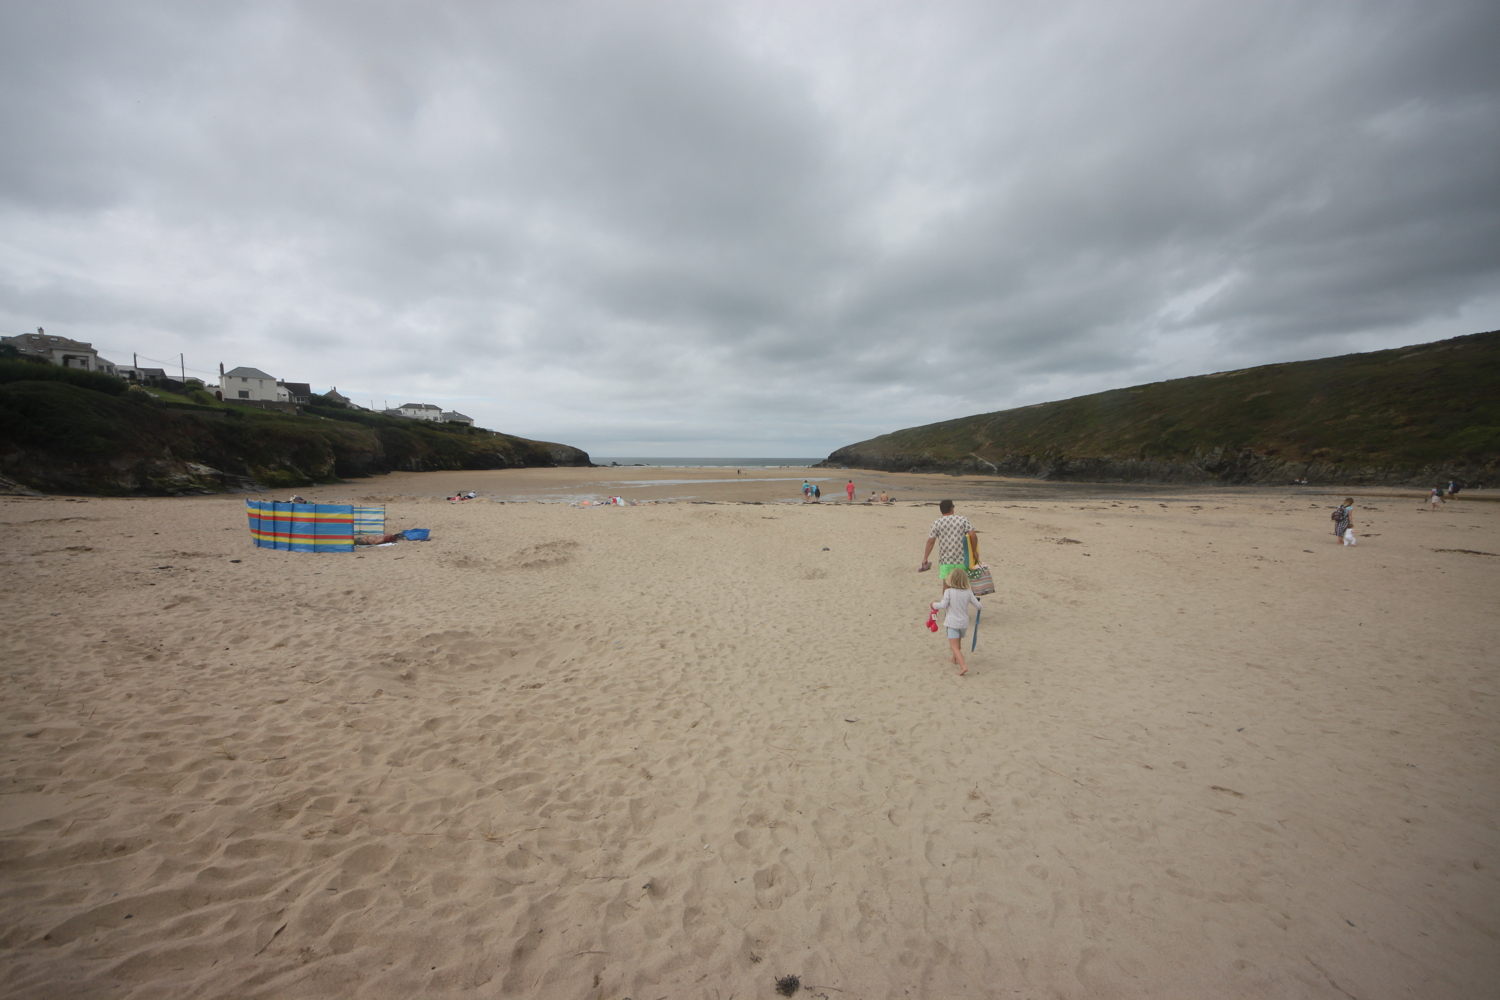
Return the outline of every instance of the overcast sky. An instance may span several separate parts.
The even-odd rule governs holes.
[[[0,13],[0,333],[36,329],[92,342],[113,360],[177,358],[201,373],[244,364],[370,403],[439,402],[498,430],[580,446],[595,455],[811,456],[900,427],[1173,377],[1409,344],[1500,326],[1500,3],[1478,2],[839,2],[183,3],[1,1]]]

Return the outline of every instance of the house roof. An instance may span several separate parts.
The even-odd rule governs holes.
[[[0,337],[0,342],[11,344],[21,349],[42,350],[60,349],[61,350],[94,351],[91,344],[72,340],[68,338],[41,334],[29,333],[12,336]]]
[[[257,378],[262,379],[270,379],[274,380],[274,377],[258,369],[242,366],[225,373],[225,377]]]
[[[311,391],[310,384],[306,383],[285,382],[283,385],[289,392],[299,395],[311,395]]]
[[[443,411],[442,416],[446,419],[458,419],[471,420],[474,419],[456,411]]]
[[[342,395],[334,386],[325,395],[329,398],[337,400],[348,401],[349,397]]]
[[[419,403],[403,403],[398,409],[436,410],[441,412],[441,408],[433,404]]]

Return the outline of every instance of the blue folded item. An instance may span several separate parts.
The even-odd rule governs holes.
[[[429,533],[430,529],[406,529],[403,533],[403,537],[407,540],[411,540],[415,541],[420,540],[429,540]]]

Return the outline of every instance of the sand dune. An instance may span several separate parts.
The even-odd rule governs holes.
[[[966,678],[922,625],[938,582],[916,572],[932,506],[678,504],[598,509],[422,499],[461,485],[456,472],[320,489],[318,499],[386,495],[392,527],[430,527],[434,540],[348,555],[304,555],[252,549],[240,500],[5,500],[3,750],[2,992],[16,998],[774,997],[777,977],[799,975],[804,995],[834,998],[1075,997],[1482,997],[1500,976],[1496,594],[1500,554],[1500,506],[1465,501],[1428,513],[1412,498],[1369,498],[1357,516],[1358,548],[1334,544],[1325,496],[1263,492],[1044,492],[964,502],[997,575]],[[480,474],[529,489],[572,488],[604,470]]]

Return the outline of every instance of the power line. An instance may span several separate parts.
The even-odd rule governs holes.
[[[124,352],[108,347],[95,349],[112,354],[119,354],[129,353],[138,358],[161,365],[164,369],[173,368],[181,370],[185,367],[186,371],[206,376],[217,377],[217,371],[206,371],[189,366],[185,366],[178,362],[173,362],[168,359],[159,359],[147,356],[138,352]]]
[[[140,360],[145,360],[161,366],[164,370],[171,369],[190,372],[196,375],[202,375],[210,377],[217,377],[217,371],[199,369],[184,365],[180,362],[174,362],[169,359],[159,359],[135,352],[89,343],[97,354],[107,354],[119,356],[130,354]],[[20,336],[20,334],[6,334],[6,336]],[[117,362],[117,367],[122,366]]]

